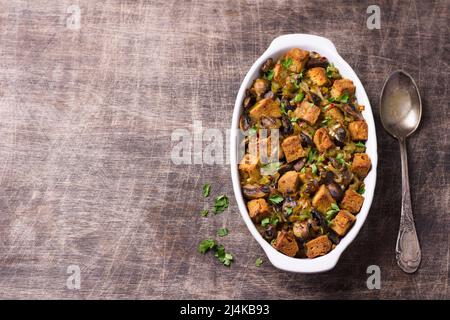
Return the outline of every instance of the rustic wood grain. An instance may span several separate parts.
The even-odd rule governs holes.
[[[449,299],[450,146],[449,141],[449,1],[377,1],[381,8],[381,30],[366,29],[367,1],[162,1],[13,1],[1,0],[0,10],[0,298],[76,298],[229,299],[394,298]],[[239,216],[232,192],[228,165],[175,165],[170,161],[171,134],[177,127],[192,130],[193,120],[200,120],[206,128],[229,128],[236,91],[249,67],[276,36],[289,33],[311,33],[328,37],[358,74],[367,91],[375,114],[379,147],[379,167],[376,193],[370,214],[358,237],[345,252],[334,270],[319,275],[301,275],[278,271],[266,261],[260,269],[254,266],[255,258],[265,256]],[[408,142],[412,201],[424,258],[420,269],[415,275],[406,275],[395,264],[394,250],[399,221],[401,191],[398,143],[382,130],[379,119],[379,94],[386,75],[399,67],[410,72],[417,81],[423,100],[423,121],[418,131]],[[212,256],[202,256],[195,251],[199,240],[214,235],[220,226],[227,226],[231,234],[221,240],[237,259],[230,269],[218,264]],[[230,209],[220,215],[202,218],[198,212],[212,201],[201,199],[201,185],[212,181],[212,194],[226,193],[231,197]],[[81,267],[81,289],[73,291],[66,288],[66,268],[73,263]],[[381,266],[382,290],[368,290],[366,268],[373,264]],[[66,29],[67,6],[77,4],[81,9],[81,29]]]

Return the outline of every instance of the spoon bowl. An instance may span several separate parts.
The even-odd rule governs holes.
[[[382,91],[380,107],[380,115],[383,126],[387,132],[398,139],[404,139],[413,133],[417,128],[420,122],[422,111],[422,107],[420,95],[416,84],[410,75],[403,71],[397,70],[390,75],[385,83]]]

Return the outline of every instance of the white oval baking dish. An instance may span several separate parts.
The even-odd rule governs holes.
[[[348,64],[338,53],[333,43],[324,37],[306,34],[289,34],[275,38],[268,48],[254,63],[246,75],[240,87],[235,103],[232,120],[230,150],[230,160],[232,180],[235,197],[241,214],[248,228],[253,236],[262,247],[271,263],[276,267],[286,271],[304,273],[314,273],[323,272],[334,268],[343,252],[354,239],[358,233],[367,217],[372,202],[376,181],[377,159],[377,145],[374,121],[369,100],[361,82],[353,70]],[[242,110],[242,104],[246,88],[250,87],[254,79],[258,77],[260,68],[265,61],[270,57],[275,60],[284,53],[294,47],[317,52],[326,58],[338,68],[343,77],[351,79],[356,87],[356,96],[359,103],[365,106],[363,115],[368,125],[368,140],[366,144],[367,150],[372,162],[372,168],[364,181],[366,190],[364,195],[365,199],[364,203],[353,227],[334,249],[326,255],[313,259],[302,259],[289,257],[279,252],[262,238],[250,218],[242,194],[239,179],[237,152],[237,140],[239,129],[239,120]]]

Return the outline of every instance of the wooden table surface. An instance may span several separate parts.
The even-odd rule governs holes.
[[[381,29],[369,30],[366,26],[368,1],[187,1],[14,1],[0,0],[0,298],[84,298],[219,299],[401,298],[449,299],[450,146],[449,139],[449,1],[376,1],[381,9]],[[225,164],[176,165],[171,161],[172,133],[179,128],[193,132],[194,121],[202,121],[203,128],[218,128],[224,133],[229,126],[235,97],[241,81],[253,62],[277,36],[290,33],[310,33],[325,36],[334,42],[339,52],[358,74],[370,98],[376,122],[379,155],[377,187],[368,219],[357,238],[344,253],[335,269],[324,274],[302,275],[279,271],[269,263],[239,215],[232,191],[229,166]],[[418,131],[408,141],[410,177],[414,215],[423,253],[421,268],[415,275],[406,275],[396,266],[394,251],[399,221],[401,192],[400,157],[397,142],[383,131],[379,117],[379,96],[384,80],[391,71],[400,68],[410,72],[417,81],[423,100],[423,119]],[[214,235],[222,225],[230,229],[230,234],[220,240],[236,257],[230,269],[220,265],[212,255],[203,256],[196,252],[199,241]],[[199,211],[213,201],[202,199],[201,188],[204,182],[212,182],[212,195],[228,194],[231,207],[223,214],[202,218]],[[368,265],[378,265],[381,269],[381,290],[369,290],[366,285]],[[69,265],[78,265],[81,271],[80,290],[69,290],[66,285]],[[67,23],[75,19],[77,5],[80,10],[80,28]],[[258,256],[266,260],[262,267],[256,268],[254,262]]]

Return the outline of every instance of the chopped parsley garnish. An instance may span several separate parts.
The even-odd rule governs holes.
[[[287,115],[286,109],[285,102],[282,102],[280,105],[280,109],[282,114]]]
[[[345,163],[345,160],[343,159],[343,155],[344,154],[340,153],[336,156],[336,160],[342,165],[346,164]]]
[[[279,204],[284,200],[282,196],[280,195],[273,195],[269,197],[269,201],[274,204]]]
[[[302,92],[300,92],[295,96],[294,101],[295,102],[301,102],[304,98],[304,93]]]
[[[300,171],[301,173],[305,173],[306,171],[306,167],[303,167]]]
[[[257,134],[257,127],[255,126],[251,127],[253,128],[248,129],[248,135],[251,135],[252,136]]]
[[[229,232],[227,228],[220,228],[217,233],[219,237],[223,237],[227,235],[228,235]]]
[[[347,103],[349,99],[349,95],[346,93],[344,93],[339,99],[340,102],[343,103]]]
[[[263,168],[265,172],[263,173],[266,175],[272,175],[276,173],[280,168],[281,167],[281,163],[279,162],[272,162],[262,165],[262,170]]]
[[[222,264],[226,266],[230,266],[233,260],[233,257],[231,253],[226,252],[224,247],[223,245],[219,245],[216,249],[215,255]]]
[[[312,169],[312,173],[315,174],[316,174],[318,170],[316,164],[312,164],[311,167]]]
[[[308,153],[307,160],[308,163],[311,163],[314,159],[316,155],[316,151],[311,149],[310,149]]]
[[[263,218],[265,219],[261,220],[261,226],[266,227],[270,222],[270,218]]]
[[[223,245],[217,244],[215,240],[211,239],[205,239],[199,244],[198,251],[203,254],[211,250],[214,250],[214,256],[217,257],[220,262],[226,266],[230,266],[233,260],[233,257],[231,253],[225,251],[225,249]]]
[[[281,63],[284,68],[287,69],[291,66],[292,62],[292,58],[289,57],[289,58],[282,60]]]
[[[209,212],[207,209],[203,209],[201,212],[201,216],[203,217],[207,217]]]
[[[216,245],[216,244],[215,240],[211,239],[206,239],[202,241],[201,241],[200,245],[199,243],[198,251],[203,254],[204,254],[211,249],[213,249]]]
[[[331,97],[329,98],[328,99],[328,100],[330,103],[335,102],[335,98]]]
[[[209,196],[210,192],[211,185],[208,183],[207,183],[203,185],[203,195],[205,198]]]
[[[215,199],[214,208],[213,212],[216,214],[223,212],[229,205],[229,200],[227,196],[226,195],[222,195],[220,196],[219,196]]]
[[[326,74],[328,78],[332,78],[334,74],[335,72],[336,74],[337,70],[335,66],[331,63],[327,66],[326,70]]]
[[[362,142],[358,142],[354,144],[356,145],[354,146],[359,147],[365,147],[365,144]]]
[[[286,207],[285,212],[287,216],[290,216],[293,212],[293,208],[289,207]]]
[[[294,117],[289,120],[293,123],[297,122],[299,118],[298,117]]]
[[[365,192],[365,185],[363,184],[361,184],[357,191],[359,194],[364,194]]]
[[[263,261],[261,258],[257,258],[255,261],[255,263],[256,267],[260,267],[262,265]]]
[[[274,69],[270,70],[266,73],[266,77],[270,82],[273,78],[274,74],[274,70],[272,70]]]

